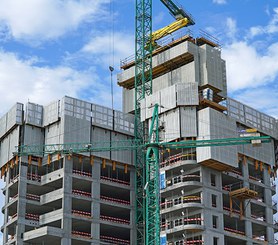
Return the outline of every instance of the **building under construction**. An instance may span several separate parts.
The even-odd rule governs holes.
[[[256,141],[251,144],[201,147],[160,151],[160,245],[178,245],[184,244],[197,245],[228,245],[275,244],[274,235],[278,227],[273,218],[278,208],[272,198],[275,193],[275,186],[274,182],[277,159],[275,155],[275,140],[278,140],[278,124],[276,119],[232,99],[227,97],[225,61],[221,57],[221,47],[214,41],[207,37],[194,38],[189,34],[160,45],[153,54],[152,66],[153,76],[152,94],[141,101],[141,120],[145,122],[145,129],[150,123],[154,104],[159,104],[159,138],[161,142],[174,142],[196,140],[213,140],[242,137],[252,135],[271,136],[269,144]],[[18,103],[0,119],[0,151],[1,173],[6,185],[3,189],[5,204],[2,210],[4,217],[4,223],[1,229],[3,233],[3,244],[64,244],[117,244],[121,245],[136,244],[136,221],[135,204],[136,194],[134,151],[124,150],[90,152],[94,142],[102,142],[104,150],[108,142],[119,142],[132,139],[134,134],[134,80],[135,74],[134,61],[126,60],[121,63],[123,71],[118,76],[118,84],[123,87],[123,112],[118,111],[73,98],[65,97],[46,106],[30,103],[25,104]],[[25,155],[15,154],[20,152],[20,146],[35,145],[37,150]],[[85,143],[89,151],[70,154],[75,147],[74,143],[78,145]],[[68,155],[54,148],[59,144],[68,145]],[[53,146],[53,151],[43,155],[45,145]]]

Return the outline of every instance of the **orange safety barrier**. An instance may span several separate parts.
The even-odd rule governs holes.
[[[230,171],[238,175],[242,176],[242,172],[238,171],[234,169],[233,169]]]
[[[88,172],[78,171],[80,170],[74,170],[73,168],[73,174],[75,174],[88,177],[92,177],[92,174]]]
[[[107,242],[111,242],[116,245],[129,245],[130,243],[130,241],[128,240],[121,239],[113,237],[107,236],[100,236],[100,239]]]
[[[245,235],[245,232],[233,229],[225,227],[224,226],[224,230],[227,231],[238,234],[243,235]]]
[[[25,218],[29,220],[38,221],[39,221],[39,215],[32,214],[28,213],[26,213]]]
[[[101,179],[104,180],[108,181],[115,182],[125,185],[130,185],[130,182],[125,181],[117,179],[104,176],[101,176]]]
[[[91,197],[91,193],[83,191],[77,190],[72,190],[72,194],[83,196],[87,197]]]
[[[112,217],[110,216],[100,215],[100,219],[103,220],[114,222],[116,223],[127,224],[128,224],[129,226],[130,222],[131,221],[123,219],[119,218]]]
[[[72,214],[79,216],[86,217],[91,217],[91,213],[90,212],[86,212],[77,210],[72,210]]]
[[[41,181],[41,176],[39,175],[27,173],[27,179],[30,180],[36,181],[39,182]]]
[[[40,201],[40,196],[38,195],[28,194],[27,192],[26,197],[28,199],[35,200],[36,201]]]
[[[78,236],[84,238],[89,239],[93,238],[91,236],[91,233],[84,232],[78,231],[72,231],[72,235],[74,236]]]
[[[118,199],[104,196],[100,196],[101,201],[102,200],[109,201],[125,205],[130,205],[130,202],[125,200]]]

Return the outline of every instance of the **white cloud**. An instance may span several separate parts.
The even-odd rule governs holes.
[[[278,8],[274,8],[273,11],[274,13],[271,19],[267,25],[265,26],[256,26],[252,27],[249,29],[247,37],[252,39],[253,38],[259,35],[266,34],[273,34],[278,33]]]
[[[86,71],[78,71],[68,67],[60,66],[54,68],[37,66],[33,59],[25,60],[20,59],[14,54],[0,51],[0,94],[1,102],[0,115],[6,112],[16,101],[25,103],[29,100],[39,104],[47,104],[53,100],[58,99],[66,95],[77,97],[81,97],[85,91],[90,96],[94,97],[94,101],[97,101],[102,104],[110,105],[109,101],[102,99],[105,98],[109,98],[109,85],[107,85],[107,81],[101,81],[94,70]],[[108,91],[106,97],[101,97],[105,92],[102,91]]]
[[[102,5],[106,4],[109,0],[33,0],[0,0],[0,29],[8,29],[10,35],[17,39],[30,42],[53,39],[61,36],[68,31],[76,29],[82,22],[99,18],[103,15]]]
[[[228,2],[225,0],[213,0],[213,3],[220,4],[225,4]]]
[[[93,37],[91,39],[81,50],[81,54],[85,55],[88,57],[92,57],[95,62],[102,65],[103,67],[107,67],[112,64],[116,61],[117,62],[126,58],[134,53],[134,47],[135,43],[134,36],[126,33],[116,32],[113,37],[112,33],[99,33]]]
[[[223,57],[226,61],[227,67],[228,89],[232,92],[238,90],[247,88],[252,89],[271,82],[278,77],[278,68],[277,64],[278,56],[278,42],[271,45],[267,49],[265,54],[260,54],[254,46],[250,45],[242,41],[238,41],[226,46],[223,49]]]
[[[227,32],[227,36],[232,39],[236,39],[235,38],[237,31],[237,27],[236,20],[232,18],[228,17],[230,18],[227,18],[226,22]]]

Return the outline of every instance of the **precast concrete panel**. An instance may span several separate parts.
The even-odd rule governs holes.
[[[251,128],[255,128],[259,131],[271,136],[277,139],[278,134],[278,130],[277,126],[276,119],[270,116],[260,112],[231,98],[227,98],[227,109],[228,115],[244,125]]]
[[[122,73],[119,73],[117,76],[117,81],[120,82],[127,80],[135,76],[135,67],[133,66],[128,69],[122,71]]]
[[[166,112],[160,115],[160,121],[164,122],[165,128],[165,142],[171,141],[175,139],[180,138],[180,125],[179,110],[177,107],[176,109],[169,111]]]
[[[53,102],[46,106],[44,106],[43,111],[43,125],[46,126],[58,121],[59,120],[60,110],[60,101],[53,101]]]
[[[178,106],[195,105],[199,105],[198,88],[198,84],[196,83],[178,83],[177,85],[176,83],[177,99],[177,104]]]
[[[181,133],[181,137],[197,137],[197,118],[196,107],[180,107],[180,123]]]
[[[172,109],[176,107],[176,87],[177,86],[173,85],[169,87],[161,90],[160,93],[160,103],[159,101],[157,102],[158,104],[161,108],[161,112],[167,111]],[[152,102],[155,104],[155,101]]]
[[[0,139],[4,136],[6,132],[7,122],[7,114],[4,114],[0,119]]]
[[[13,152],[17,151],[16,150],[16,146],[20,145],[19,144],[19,139],[20,127],[18,126],[12,130],[6,137],[1,140],[0,147],[0,168],[14,157]]]
[[[227,98],[227,81],[226,66],[226,61],[222,59],[221,61],[222,69],[222,76],[223,86],[223,90],[218,94],[224,98]]]
[[[222,70],[223,66],[220,51],[208,45],[202,45],[199,50],[200,54],[200,58],[201,80],[201,84],[202,86],[207,85],[209,85],[221,91],[223,91],[226,86],[227,85],[223,86],[226,81],[223,80],[223,72]]]
[[[129,113],[133,111],[134,111],[135,107],[134,105],[135,101],[134,95],[135,91],[135,89],[127,90],[128,89],[123,89],[123,112],[125,113]]]
[[[62,120],[52,124],[45,127],[45,144],[63,144],[64,132],[64,120],[62,117]]]
[[[19,144],[20,128],[20,126],[17,126],[9,135],[9,151],[8,160],[10,160],[14,157],[13,152],[15,152],[16,148]]]
[[[1,167],[7,163],[9,158],[9,150],[10,152],[9,146],[10,148],[9,143],[9,135],[7,136],[1,140],[0,149],[0,165]]]
[[[31,125],[39,127],[42,127],[43,125],[43,106],[38,104],[28,102],[26,106],[25,121],[25,123]]]
[[[192,83],[196,81],[196,72],[197,74],[195,67],[195,61],[193,61],[179,68],[181,73],[181,77],[180,80],[177,80],[173,78],[173,84],[181,82],[184,83]]]
[[[63,142],[66,143],[74,143],[72,142],[79,143],[90,142],[90,135],[91,123],[88,121],[84,119],[78,119],[78,118],[65,115],[64,118],[64,127]]]
[[[61,102],[61,116],[65,115],[73,117],[78,119],[82,119],[86,120],[90,122],[91,121],[92,113],[92,104],[88,102],[73,98],[67,96],[63,98]]]
[[[252,144],[242,145],[238,146],[238,152],[242,154],[248,156],[252,158],[268,164],[272,166],[274,166],[275,162],[275,158],[274,145],[273,141],[269,143],[265,143],[258,145],[253,146]]]
[[[113,110],[109,108],[98,105],[93,104],[92,107],[92,125],[98,126],[101,127],[108,129],[113,130]]]
[[[160,91],[160,90],[168,87],[172,85],[172,81],[171,77],[172,75],[172,71],[155,78],[154,78],[152,82],[153,84],[152,86],[153,90],[152,92],[154,93]]]
[[[132,135],[133,137],[134,133],[134,115],[130,114],[128,114],[118,111],[115,110],[114,113],[114,131],[121,132],[125,134]]]
[[[112,151],[111,154],[111,160],[123,163],[126,163],[131,164],[133,159],[133,151]],[[111,132],[111,141],[114,142],[119,141],[123,141],[131,139],[132,138],[128,136],[117,132]]]
[[[111,131],[106,129],[95,126],[92,126],[91,133],[91,142],[110,142],[111,138]],[[104,152],[94,152],[93,154],[96,156],[105,158],[110,159],[110,152],[106,151]]]
[[[19,103],[16,103],[5,115],[1,117],[0,122],[0,138],[2,138],[10,129],[16,125],[22,125],[23,121],[23,104]]]
[[[36,127],[29,125],[24,125],[24,145],[43,145],[44,143],[44,129],[42,128]]]
[[[149,96],[147,96],[145,102],[146,100],[145,108],[146,106],[146,117],[147,119],[152,117],[153,112],[153,108],[156,103],[160,105],[161,105],[161,96],[160,92],[157,92]],[[159,107],[159,110],[161,110],[161,107]]]
[[[199,128],[198,137],[199,140],[205,139],[209,139],[232,138],[237,137],[237,133],[236,124],[235,120],[222,113],[210,108],[206,108],[199,111],[198,114],[198,130]],[[237,167],[237,146],[214,146],[212,147],[201,147],[197,148],[197,161],[202,162],[208,160],[213,160],[224,163],[233,167]]]

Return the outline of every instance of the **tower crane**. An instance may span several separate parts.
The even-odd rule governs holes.
[[[145,138],[145,132],[143,123],[140,117],[140,102],[147,96],[152,94],[152,53],[157,40],[183,27],[195,24],[193,18],[171,0],[161,0],[176,20],[174,23],[155,32],[152,32],[152,0],[136,0],[136,16],[135,71],[135,121],[134,140],[107,142],[95,142],[66,144],[38,145],[33,146],[25,145],[19,146],[15,153],[18,156],[29,156],[39,154],[43,156],[54,154],[66,155],[75,153],[78,154],[86,152],[92,153],[94,152],[109,151],[132,150],[135,152],[135,159],[134,163],[136,172],[136,183],[135,187],[136,195],[136,215],[137,245],[158,245],[160,240],[160,215],[159,194],[160,190],[159,185],[159,151],[165,149],[179,149],[213,146],[248,144],[258,140],[264,143],[272,141],[269,136],[261,136],[232,138],[208,140],[197,140],[174,142],[159,142],[158,109],[159,105],[155,104],[153,110],[153,114],[148,133],[148,139]]]
[[[165,36],[172,33],[180,28],[194,24],[193,18],[180,7],[171,0],[160,0],[168,9],[176,21],[169,25],[155,32],[152,32],[152,0],[136,0],[136,12],[135,49],[135,111],[135,131],[134,135],[136,140],[143,145],[144,141],[144,126],[140,118],[140,103],[144,98],[152,93],[152,55],[153,49],[156,45],[156,41]],[[136,184],[136,205],[137,244],[158,244],[160,228],[159,207],[159,188],[158,184],[159,160],[157,145],[147,152],[147,157],[139,148],[135,152]],[[156,123],[156,118],[152,123]]]

